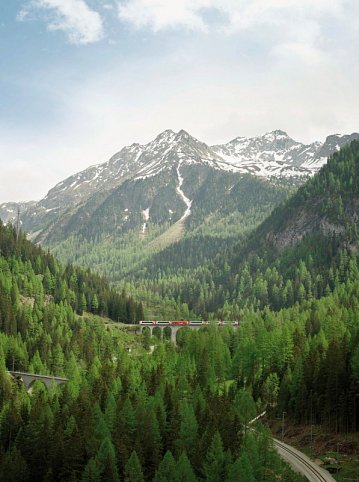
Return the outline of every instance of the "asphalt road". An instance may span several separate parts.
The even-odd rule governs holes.
[[[294,448],[276,439],[273,439],[276,448],[278,452],[282,459],[286,461],[296,472],[300,473],[307,478],[309,482],[336,482],[334,478],[325,470],[320,467],[315,463],[308,457],[301,452]]]

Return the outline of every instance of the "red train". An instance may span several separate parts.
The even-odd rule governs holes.
[[[186,320],[170,321],[158,320],[160,321],[152,320],[146,320],[142,321],[138,321],[140,325],[151,326],[188,326],[186,325],[193,326],[199,326],[211,324],[211,321],[193,320],[189,320],[191,321]],[[238,326],[238,321],[219,320],[219,321],[214,322],[218,325],[223,325]]]

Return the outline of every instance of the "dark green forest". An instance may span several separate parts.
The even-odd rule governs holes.
[[[0,481],[157,481],[229,481],[302,481],[281,461],[274,449],[270,431],[258,421],[253,432],[250,421],[265,409],[273,419],[285,412],[293,423],[321,425],[333,433],[356,433],[359,427],[359,315],[358,217],[359,195],[359,142],[354,142],[333,156],[318,174],[282,203],[263,221],[248,229],[238,229],[237,236],[219,236],[217,231],[197,226],[198,231],[161,251],[138,258],[139,262],[113,285],[87,268],[59,263],[52,254],[26,240],[25,235],[10,226],[0,226]],[[163,319],[238,319],[239,327],[208,325],[195,332],[185,327],[178,332],[177,346],[146,331],[140,336],[131,334],[121,323],[132,324],[150,314]],[[30,393],[7,372],[14,370],[68,377],[68,384],[48,388],[36,381]]]
[[[1,261],[0,282],[3,288],[0,309],[1,315],[0,327],[7,333],[16,333],[18,323],[22,324],[20,317],[25,315],[14,311],[12,304],[18,308],[20,301],[19,297],[28,304],[36,306],[42,306],[50,301],[68,304],[78,315],[86,311],[103,316],[125,323],[134,323],[143,318],[143,306],[127,296],[123,293],[119,294],[110,287],[106,280],[90,271],[70,265],[65,266],[58,263],[52,255],[29,242],[21,231],[17,233],[11,225],[3,226],[0,220],[0,247]]]
[[[263,402],[256,401],[250,384],[239,378],[235,368],[240,336],[229,330],[219,331],[213,327],[198,333],[183,333],[177,348],[164,340],[151,355],[138,344],[130,354],[127,349],[133,337],[114,327],[106,328],[102,320],[86,314],[78,314],[77,298],[93,299],[96,292],[99,304],[92,303],[93,311],[98,311],[102,299],[109,304],[118,298],[105,282],[88,272],[59,266],[52,256],[27,241],[12,228],[1,226],[0,291],[1,296],[0,373],[0,481],[134,481],[151,480],[159,481],[278,480],[301,480],[280,461],[273,448],[269,432],[262,427],[255,434],[247,430],[247,425]],[[31,394],[27,393],[23,384],[9,376],[8,369],[68,377],[69,381],[65,386],[47,389],[41,382],[35,382]],[[149,340],[145,334],[143,341],[145,347]],[[76,289],[80,278],[82,291]],[[129,300],[122,300],[127,307]]]

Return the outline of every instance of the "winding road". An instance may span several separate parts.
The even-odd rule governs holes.
[[[325,470],[320,467],[308,457],[298,450],[276,439],[273,439],[276,448],[278,452],[282,459],[286,461],[295,471],[300,473],[307,478],[309,482],[336,482],[334,478]]]

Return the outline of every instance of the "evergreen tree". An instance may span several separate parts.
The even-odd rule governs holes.
[[[244,451],[241,456],[236,460],[229,470],[229,474],[227,482],[236,482],[240,481],[251,482],[255,482],[257,480],[253,474],[253,470],[250,463],[249,458]]]
[[[136,451],[133,451],[126,465],[124,473],[125,478],[125,482],[144,482],[144,479],[141,464],[138,458]]]
[[[220,480],[225,480],[227,468],[225,464],[226,459],[220,434],[217,431],[213,437],[212,442],[207,453],[206,458],[203,464],[203,470],[205,477],[206,482],[216,482]]]
[[[171,452],[167,451],[159,466],[154,478],[152,482],[177,482],[177,471],[176,462]]]
[[[182,452],[182,453],[178,460],[176,470],[176,482],[197,482],[197,478],[193,470],[190,462],[185,452]]]

